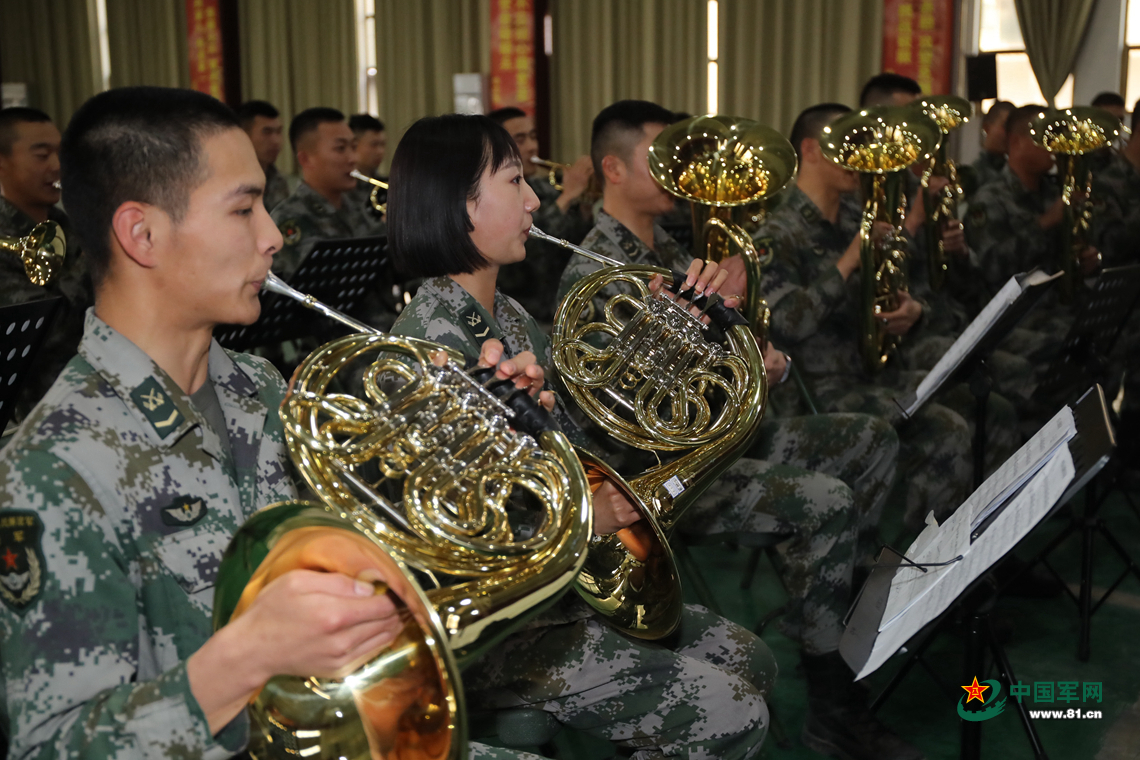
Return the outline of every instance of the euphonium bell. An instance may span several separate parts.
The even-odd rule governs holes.
[[[386,214],[386,202],[380,202],[379,194],[382,190],[386,193],[389,187],[388,183],[368,176],[356,170],[350,172],[351,176],[361,181],[374,185],[369,197],[370,204],[375,211],[382,215]]]
[[[1080,268],[1080,254],[1089,244],[1089,230],[1092,214],[1092,175],[1083,156],[1111,145],[1120,133],[1121,125],[1115,117],[1102,109],[1090,106],[1060,110],[1047,108],[1030,122],[1030,132],[1034,142],[1057,157],[1059,174],[1062,180],[1061,195],[1064,206],[1064,218],[1060,231],[1060,257],[1056,268],[1064,274],[1059,283],[1062,299],[1067,302],[1072,301],[1082,280]]]
[[[66,253],[66,238],[59,224],[49,220],[36,225],[27,236],[20,238],[0,238],[0,251],[8,251],[19,256],[21,260],[28,278],[33,284],[43,287],[53,281],[62,270]]]
[[[956,163],[948,156],[947,135],[965,123],[972,114],[972,105],[966,99],[955,96],[924,96],[909,104],[937,123],[943,136],[928,171],[923,175],[923,188],[928,188],[930,177],[944,177],[948,182],[935,199],[930,197],[926,192],[922,193],[925,214],[924,223],[931,289],[940,290],[943,286],[951,264],[945,252],[942,232],[944,224],[949,220],[958,218],[958,207],[964,196],[964,191],[958,179]]]
[[[942,138],[941,130],[931,119],[907,106],[870,108],[842,115],[823,129],[819,141],[823,155],[843,168],[862,173],[864,207],[860,228],[861,267],[860,348],[868,372],[878,372],[886,363],[900,339],[886,332],[878,315],[896,310],[899,305],[897,292],[908,290],[905,238],[902,231],[907,201],[902,170],[918,161],[927,161],[934,155]],[[887,222],[892,230],[877,244],[872,241],[872,228],[876,222]]]
[[[695,240],[701,241],[698,257],[718,262],[730,256],[732,247],[739,249],[748,273],[748,285],[744,313],[762,346],[767,342],[768,309],[762,298],[760,283],[762,262],[736,215],[742,215],[746,206],[761,204],[783,189],[794,176],[798,165],[795,151],[788,140],[775,130],[754,121],[719,115],[706,115],[683,120],[664,129],[649,147],[650,171],[657,182],[672,195],[691,202]]]

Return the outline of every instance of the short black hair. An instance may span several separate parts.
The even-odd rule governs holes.
[[[884,72],[869,79],[862,89],[860,96],[860,107],[885,104],[897,91],[913,95],[919,95],[923,93],[921,87],[914,79],[896,73]]]
[[[1091,102],[1091,106],[1097,107],[1116,106],[1124,109],[1126,105],[1124,98],[1118,93],[1105,91],[1098,94]]]
[[[1021,135],[1029,135],[1030,129],[1030,122],[1045,110],[1045,106],[1039,105],[1027,105],[1014,109],[1011,113],[1008,118],[1005,126],[1007,135],[1012,136],[1016,134]]]
[[[1017,108],[1012,102],[999,100],[992,104],[990,108],[984,115],[982,119],[982,125],[985,126],[991,125],[1000,119],[1006,119],[1011,112]]]
[[[396,269],[407,277],[430,277],[470,273],[487,266],[487,261],[469,237],[474,228],[467,211],[467,202],[478,198],[480,180],[486,171],[494,172],[511,162],[521,163],[521,156],[513,139],[505,129],[487,116],[451,114],[420,119],[405,132],[393,156],[388,197],[387,224],[391,255]]]
[[[382,132],[386,131],[383,122],[371,114],[363,113],[352,115],[348,120],[349,127],[354,133],[358,135],[363,132],[371,131]]]
[[[248,130],[253,123],[256,117],[261,117],[269,119],[274,119],[279,118],[280,114],[279,110],[267,101],[261,100],[250,100],[243,103],[235,110],[242,129]]]
[[[298,142],[305,136],[317,130],[322,123],[337,123],[345,121],[345,116],[341,111],[328,107],[313,107],[302,111],[292,118],[289,128],[289,139],[294,155],[297,151]]]
[[[125,202],[136,201],[162,208],[177,225],[184,218],[192,191],[208,177],[202,151],[202,140],[229,129],[241,129],[235,112],[209,95],[188,89],[153,87],[122,87],[93,96],[76,111],[63,135],[60,154],[63,203],[83,248],[94,284],[100,284],[110,261],[110,228],[115,211]]]
[[[512,106],[505,107],[493,110],[486,115],[491,119],[500,125],[504,124],[506,121],[517,118],[526,117],[527,115],[522,109]]]
[[[10,155],[14,144],[17,138],[17,125],[21,123],[43,123],[52,121],[48,114],[35,108],[14,106],[0,109],[0,155]]]
[[[851,108],[843,104],[831,102],[816,105],[808,108],[799,114],[794,123],[789,138],[801,163],[803,158],[802,149],[802,144],[805,139],[819,139],[823,129],[839,115],[851,112]]]
[[[670,125],[676,121],[676,113],[653,102],[641,100],[622,100],[605,107],[594,119],[591,132],[591,156],[595,175],[604,186],[603,159],[608,155],[614,155],[628,162],[630,148],[642,138],[644,127],[648,124]]]

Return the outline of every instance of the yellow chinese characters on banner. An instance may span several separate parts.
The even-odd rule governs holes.
[[[225,100],[224,83],[224,73],[219,14],[219,0],[186,0],[187,21],[190,67],[190,85],[192,89],[206,93],[220,100]]]
[[[535,67],[534,14],[532,0],[491,0],[491,64],[490,81],[492,110],[513,105],[532,115],[535,111]]]
[[[883,55],[882,70],[914,78],[926,94],[946,94],[950,92],[954,25],[954,0],[884,0]]]

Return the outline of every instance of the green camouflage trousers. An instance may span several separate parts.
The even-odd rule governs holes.
[[[749,758],[757,756],[769,724],[764,695],[772,689],[776,675],[776,659],[756,635],[696,605],[686,605],[679,630],[664,642],[648,642],[624,636],[597,617],[521,631],[479,660],[463,673],[469,704],[493,710],[527,706],[549,711],[560,723],[633,749],[638,760],[657,758]],[[480,748],[472,757],[516,757],[515,753],[500,756]]]

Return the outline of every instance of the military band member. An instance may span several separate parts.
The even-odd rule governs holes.
[[[372,569],[362,564],[357,576],[295,569],[267,585],[245,613],[214,633],[211,624],[213,587],[222,551],[241,522],[263,506],[296,496],[277,409],[286,390],[281,376],[263,359],[224,350],[210,337],[216,323],[252,323],[259,315],[258,292],[282,239],[261,203],[265,175],[234,113],[211,97],[189,90],[123,87],[95,96],[77,111],[62,142],[64,198],[90,263],[97,294],[78,354],[0,456],[0,558],[5,562],[0,587],[3,671],[12,758],[224,758],[243,751],[248,739],[247,701],[274,674],[335,676],[372,656],[403,628],[390,597],[374,595]]]
[[[266,180],[266,190],[262,200],[267,210],[271,211],[289,195],[288,183],[276,167],[275,162],[280,153],[283,142],[283,126],[278,109],[268,102],[260,100],[252,100],[244,103],[236,110],[243,129],[250,137],[260,164],[265,172]]]
[[[356,140],[342,113],[336,109],[319,107],[305,110],[294,117],[289,128],[289,138],[303,180],[288,198],[273,209],[272,217],[283,235],[284,245],[274,261],[274,272],[287,279],[317,243],[323,240],[375,236],[385,232],[383,223],[366,212],[355,193],[357,181],[351,174],[357,163]]]
[[[922,95],[921,86],[914,79],[895,73],[885,72],[870,78],[865,84],[861,92],[859,103],[861,108],[877,106],[895,106],[906,105]]]
[[[1007,101],[996,101],[983,117],[981,126],[983,142],[981,152],[972,164],[975,175],[974,185],[970,192],[971,196],[978,189],[999,177],[1006,163],[1006,156],[1008,148],[1008,139],[1006,129],[1006,123],[1015,106]]]
[[[776,674],[770,651],[754,634],[699,607],[686,605],[680,629],[668,646],[627,638],[610,627],[574,596],[567,596],[551,612],[464,672],[470,702],[497,709],[529,704],[549,712],[563,723],[637,751],[636,757],[743,758],[756,756],[768,725],[764,696]],[[501,266],[524,259],[527,231],[540,201],[524,179],[520,154],[508,133],[488,117],[453,115],[418,120],[405,134],[394,154],[389,210],[392,250],[399,269],[427,279],[393,327],[393,332],[440,342],[473,357],[487,338],[500,338],[508,355],[530,352],[549,364],[550,342],[523,307],[495,287]],[[638,521],[638,512],[607,482],[594,496],[595,533],[606,534]],[[433,198],[457,199],[441,207]]]
[[[357,171],[376,180],[387,181],[387,177],[380,174],[380,168],[386,156],[387,146],[387,135],[383,122],[374,116],[364,113],[351,116],[348,122],[356,139],[357,149]],[[377,218],[383,218],[371,203],[372,192],[377,187],[363,180],[358,180],[356,193],[362,206],[371,214]],[[378,203],[384,203],[387,194],[382,188],[377,195]]]

